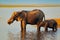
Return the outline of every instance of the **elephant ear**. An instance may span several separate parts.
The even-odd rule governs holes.
[[[27,16],[25,11],[24,10],[20,12],[20,17],[23,19],[27,18],[25,17]]]
[[[17,14],[17,12],[13,12],[12,15],[12,16],[16,16]]]

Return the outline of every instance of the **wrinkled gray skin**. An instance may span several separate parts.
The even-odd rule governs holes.
[[[45,21],[45,16],[43,12],[42,11],[38,9],[35,9],[31,11],[27,11],[23,10],[20,12],[13,12],[12,15],[8,21],[8,24],[14,23],[12,22],[16,20],[17,21],[21,21],[21,31],[24,30],[26,30],[26,24],[37,25],[37,30],[39,31],[40,30],[39,25],[42,20],[43,22],[43,17]]]
[[[48,31],[48,28],[52,28],[53,31],[57,31],[57,22],[53,19],[49,19],[51,20],[46,20],[41,22],[40,25],[40,27],[45,27],[45,31]]]

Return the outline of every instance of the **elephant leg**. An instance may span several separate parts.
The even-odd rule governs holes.
[[[57,27],[55,27],[54,26],[53,31],[57,31]]]
[[[40,31],[40,27],[38,23],[37,26],[37,31]]]
[[[53,26],[52,30],[54,31],[55,30]]]
[[[57,31],[57,26],[55,26],[55,31]]]
[[[41,27],[43,23],[44,22],[41,22],[37,24],[37,30],[40,31]]]
[[[37,31],[41,31],[40,30],[42,23],[43,22],[38,22],[37,25]]]
[[[47,27],[48,23],[45,23],[45,27],[44,25],[45,29],[45,31],[48,31],[48,25]]]
[[[47,28],[46,26],[45,31],[48,31],[48,27]]]
[[[57,25],[53,25],[53,31],[57,31]]]
[[[58,24],[54,25],[55,31],[57,31],[57,25]]]
[[[40,27],[37,27],[37,31],[40,31]]]
[[[26,23],[23,19],[21,22],[21,31],[26,31]]]

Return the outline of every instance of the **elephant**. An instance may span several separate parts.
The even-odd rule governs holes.
[[[28,10],[17,11],[13,12],[11,16],[8,20],[7,23],[10,24],[14,22],[16,19],[16,21],[20,21],[21,23],[21,31],[24,30],[26,30],[26,25],[29,24],[33,25],[37,25],[37,30],[39,31],[40,30],[39,26],[40,22],[45,20],[45,15],[42,10],[38,9],[33,9],[35,10],[27,11]]]
[[[41,27],[45,27],[45,31],[48,31],[48,28],[50,28],[54,31],[57,31],[57,22],[53,19],[49,19],[51,20],[46,20],[41,22],[39,26]]]

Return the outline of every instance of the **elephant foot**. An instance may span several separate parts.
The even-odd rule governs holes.
[[[40,30],[37,30],[37,32],[40,32]]]
[[[48,32],[48,29],[46,27],[45,31]]]
[[[52,31],[55,32],[58,30],[54,28],[53,29],[52,27]]]
[[[37,29],[37,31],[40,31],[40,29]]]
[[[54,31],[56,32],[57,31],[57,27],[56,26]]]
[[[45,30],[45,32],[48,32],[48,30]]]
[[[53,29],[53,32],[56,32],[57,30],[58,29]]]

